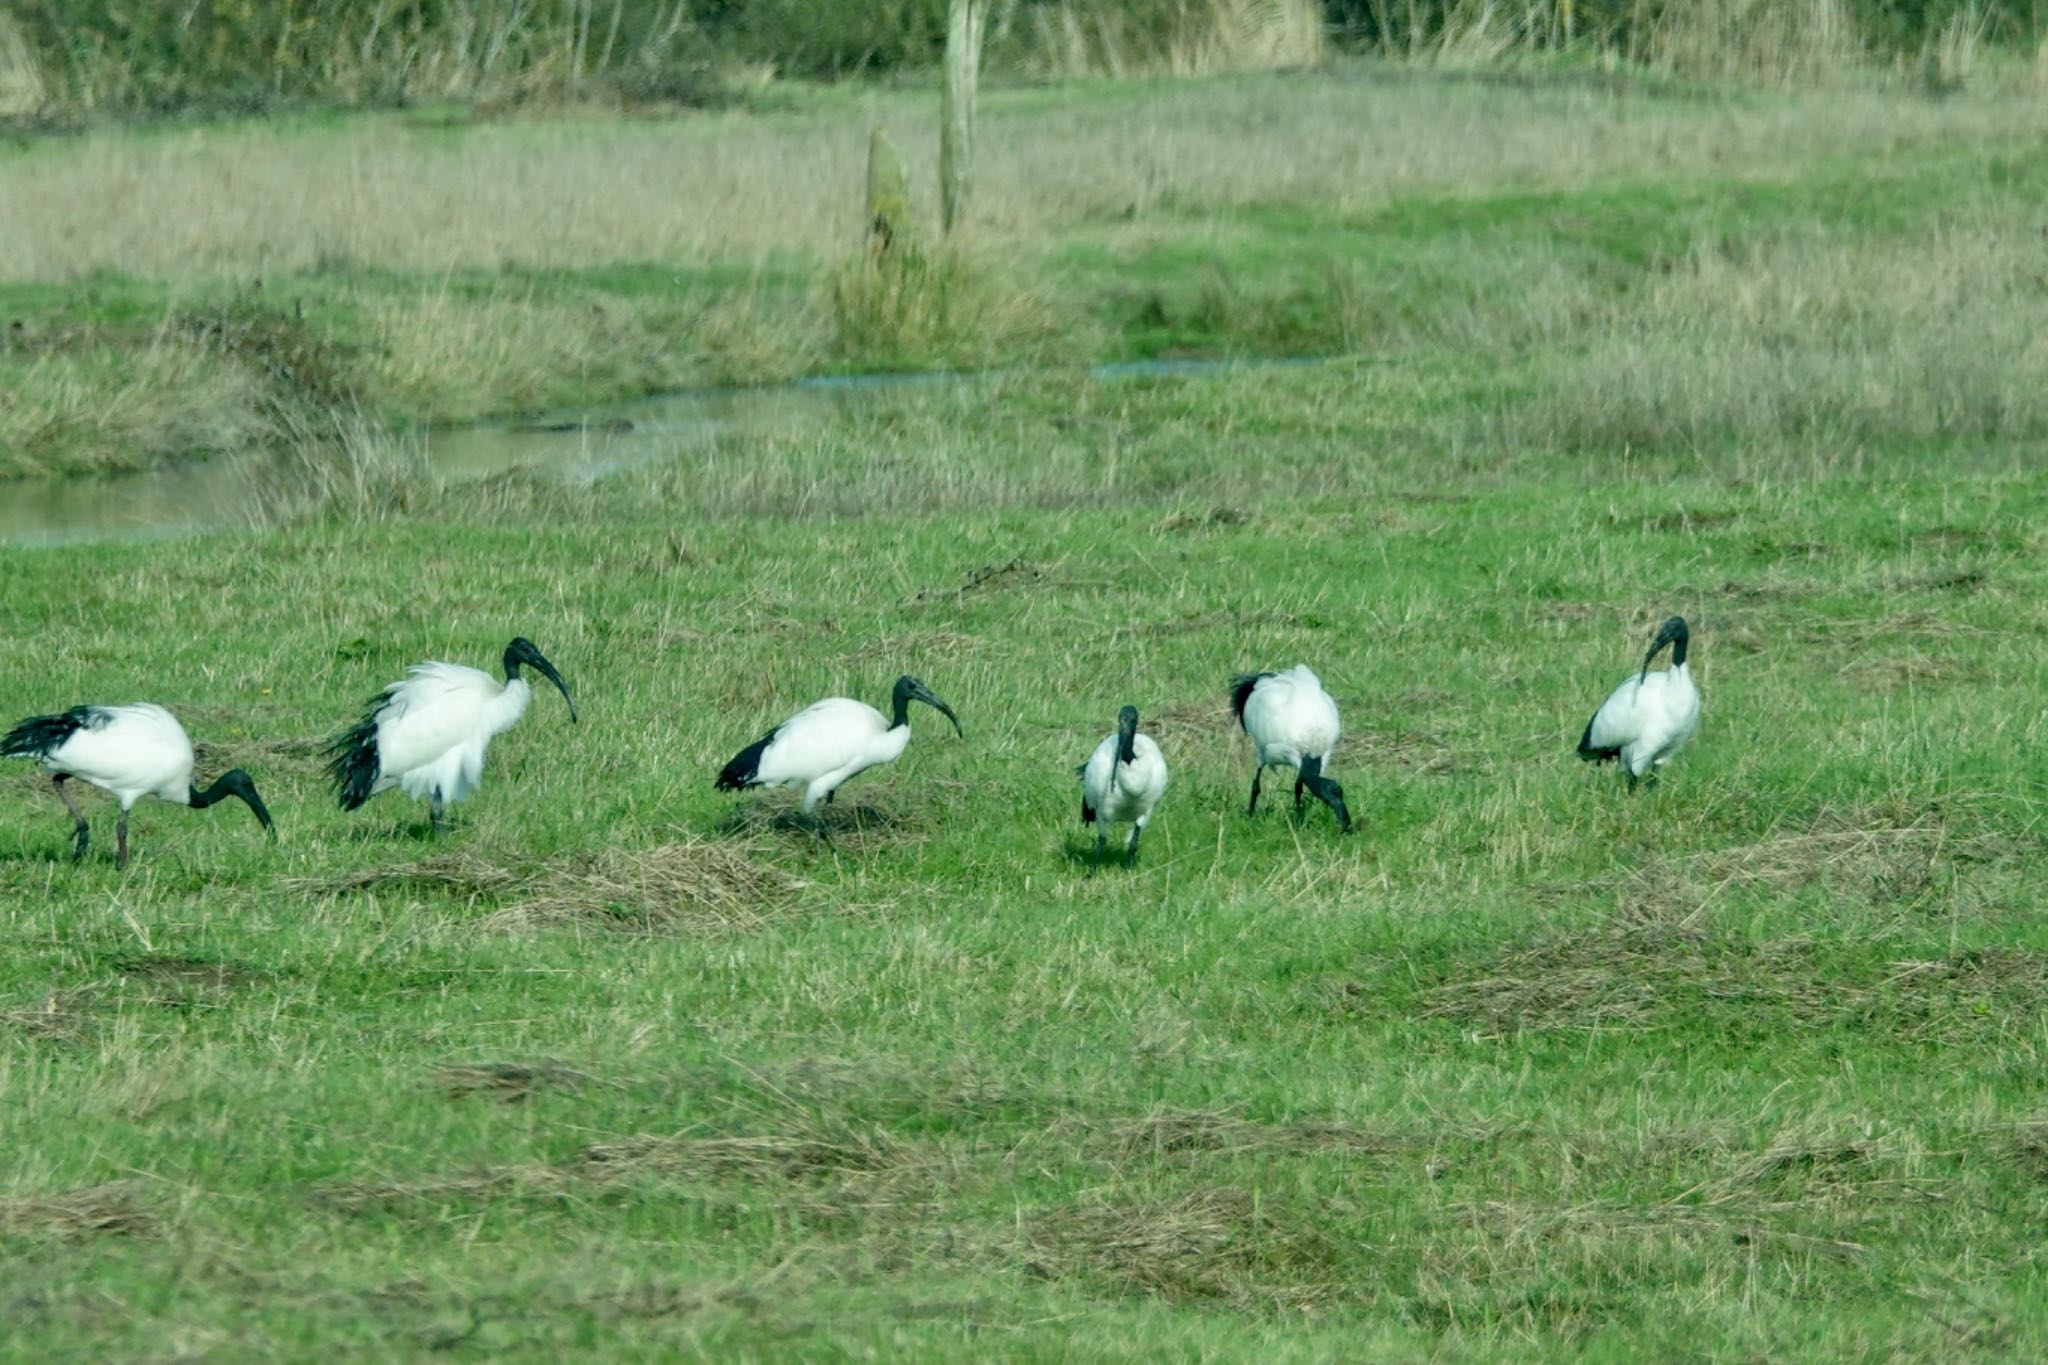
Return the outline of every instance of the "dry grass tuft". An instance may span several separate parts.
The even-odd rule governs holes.
[[[1141,713],[1141,725],[1144,731],[1163,744],[1196,739],[1209,740],[1232,733],[1237,724],[1232,714],[1229,699],[1221,685],[1228,679],[1219,679],[1219,689],[1216,696],[1166,705],[1148,713]]]
[[[1027,586],[1043,581],[1046,575],[1044,570],[1019,556],[1009,560],[980,566],[967,574],[959,585],[948,588],[925,587],[919,589],[906,600],[908,604],[949,601],[988,592]]]
[[[1847,969],[1813,941],[1799,938],[1758,943],[1736,937],[1717,937],[1681,924],[1615,919],[1585,931],[1547,936],[1501,955],[1489,966],[1446,980],[1427,993],[1423,1016],[1447,1019],[1493,1036],[1563,1029],[1652,1028],[1678,1026],[1688,1014],[1714,1013],[1758,1029],[1835,1024],[1883,1034],[1901,1041],[1945,1042],[2029,1025],[2048,1009],[2048,955],[2024,949],[1982,950],[1935,960],[1898,960],[1859,974]]]
[[[433,1078],[436,1086],[453,1098],[479,1096],[507,1103],[519,1103],[546,1091],[579,1092],[592,1080],[588,1075],[560,1063],[545,1060],[531,1063],[452,1064],[437,1069]]]
[[[1057,4],[1030,8],[1027,64],[1046,74],[1066,77],[1096,75],[1123,77],[1158,74],[1191,76],[1260,69],[1311,67],[1323,61],[1327,48],[1323,8],[1312,0],[1151,0],[1145,3],[1062,0]]]
[[[894,805],[879,797],[831,803],[820,807],[816,814],[836,846],[846,851],[856,851],[872,846],[901,845],[924,837],[926,812],[919,807]],[[803,816],[797,806],[780,803],[771,798],[736,802],[718,828],[723,836],[746,840],[774,837],[816,841],[817,835],[809,817]]]
[[[0,1234],[33,1239],[66,1240],[105,1235],[148,1236],[156,1233],[159,1221],[129,1182],[112,1182],[47,1195],[0,1198]]]
[[[1446,777],[1464,772],[1467,765],[1458,752],[1436,737],[1412,731],[1362,730],[1347,733],[1344,738],[1344,757],[1349,763],[1362,767],[1369,764]]]
[[[472,899],[505,895],[523,884],[525,875],[475,850],[459,849],[436,853],[413,862],[374,864],[324,876],[286,879],[283,884],[287,890],[318,895],[337,895],[394,888],[433,889]]]
[[[1322,1153],[1388,1154],[1432,1148],[1442,1141],[1482,1141],[1487,1134],[1466,1132],[1432,1134],[1426,1142],[1414,1136],[1325,1121],[1266,1123],[1251,1121],[1223,1111],[1203,1110],[1167,1110],[1109,1124],[1105,1134],[1111,1154],[1119,1158],[1195,1155],[1292,1155]]]
[[[59,1042],[75,1042],[87,1036],[93,1028],[93,1014],[89,1007],[94,995],[89,989],[53,990],[39,1003],[31,1007],[0,1011],[0,1028],[13,1029],[31,1038]]]
[[[917,1213],[936,1208],[935,1196],[953,1180],[952,1168],[923,1147],[903,1143],[879,1131],[836,1130],[828,1136],[809,1133],[701,1137],[637,1135],[591,1144],[558,1162],[509,1164],[414,1180],[356,1180],[321,1185],[313,1193],[318,1203],[345,1212],[422,1212],[504,1198],[558,1200],[592,1188],[632,1185],[652,1180],[709,1183],[734,1180],[758,1186],[792,1187],[778,1191],[778,1205],[809,1219],[836,1220],[880,1212]]]
[[[1097,1199],[1075,1206],[1047,1211],[1024,1222],[1012,1254],[1030,1272],[1052,1280],[1105,1280],[1119,1292],[1148,1294],[1175,1303],[1210,1301],[1243,1308],[1308,1310],[1330,1304],[1344,1285],[1333,1270],[1343,1251],[1333,1238],[1240,1188],[1208,1187],[1170,1199],[1128,1203]]]
[[[693,1179],[802,1179],[851,1172],[872,1172],[901,1167],[917,1160],[901,1142],[878,1130],[825,1139],[812,1136],[764,1135],[721,1137],[676,1137],[645,1135],[587,1146],[572,1160],[572,1167],[616,1179],[643,1172]]]
[[[535,866],[509,866],[482,852],[458,849],[416,861],[367,867],[321,877],[288,880],[287,888],[314,894],[335,895],[397,887],[437,890],[465,899],[502,902],[483,922],[492,929],[519,931],[569,927],[592,927],[649,934],[711,934],[756,928],[790,901],[802,883],[757,858],[748,847],[692,837],[643,849],[618,848],[564,854]]]
[[[194,741],[195,766],[200,773],[220,773],[232,768],[245,768],[260,781],[267,775],[285,773],[311,773],[323,767],[325,741],[312,738],[265,739],[249,737],[239,737],[228,741]]]
[[[1204,512],[1176,512],[1154,523],[1150,529],[1156,533],[1184,533],[1196,531],[1233,528],[1249,524],[1254,520],[1254,514],[1246,509],[1228,506],[1216,506]]]
[[[691,837],[645,849],[612,849],[555,861],[529,882],[520,898],[485,921],[493,928],[523,930],[584,926],[644,933],[712,934],[756,929],[788,901],[800,884],[743,847]]]

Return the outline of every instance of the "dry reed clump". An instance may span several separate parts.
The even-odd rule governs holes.
[[[1136,4],[1099,0],[1062,0],[1057,4],[1031,7],[1027,32],[1022,35],[1026,64],[1042,73],[1061,77],[1169,75],[1186,77],[1237,71],[1314,66],[1326,59],[1327,37],[1322,7],[1313,0],[1142,0]]]
[[[18,347],[0,359],[11,370],[0,393],[0,479],[139,469],[171,460],[242,451],[268,444],[277,435],[259,376],[168,328],[137,345],[117,344],[110,338],[80,337],[29,351]]]
[[[151,1236],[159,1229],[158,1217],[130,1182],[113,1182],[49,1194],[0,1197],[0,1235],[39,1240],[66,1240],[105,1235]]]
[[[1235,1187],[1213,1185],[1167,1199],[1125,1202],[1101,1198],[1023,1218],[1014,1240],[1003,1249],[1005,1259],[1032,1274],[1055,1281],[1104,1281],[1118,1292],[1150,1295],[1172,1303],[1212,1301],[1244,1309],[1305,1310],[1328,1306],[1346,1296],[1345,1246],[1283,1204]]]
[[[1846,0],[1683,0],[1658,6],[1655,19],[1631,37],[1642,61],[1688,77],[1783,87],[1808,87],[1840,81],[1862,65],[1864,46]]]
[[[325,877],[295,879],[289,889],[333,896],[397,886],[441,891],[466,899],[503,902],[483,923],[493,929],[521,931],[568,927],[592,927],[647,934],[713,934],[754,929],[787,905],[802,884],[732,843],[691,838],[643,849],[606,848],[595,853],[569,853],[531,867],[509,866],[484,853],[459,849],[412,862],[365,867]]]
[[[832,354],[879,368],[976,368],[1040,364],[1081,355],[1086,329],[1079,318],[1063,317],[1041,291],[1016,278],[992,258],[949,244],[928,246],[900,236],[887,248],[864,250],[839,265],[824,281],[820,311],[828,320]]]

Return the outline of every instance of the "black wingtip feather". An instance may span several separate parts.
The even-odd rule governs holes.
[[[1238,676],[1232,680],[1232,690],[1231,707],[1233,715],[1242,728],[1244,723],[1244,711],[1252,692],[1260,681],[1275,675],[1270,672]]]
[[[377,726],[378,716],[384,697],[380,693],[372,708],[359,722],[330,742],[325,751],[329,757],[327,770],[336,787],[339,804],[344,811],[355,811],[371,797],[378,774]]]
[[[723,791],[738,791],[758,784],[759,765],[763,754],[778,732],[779,726],[745,748],[723,767],[715,782],[715,789]]]
[[[1577,754],[1580,759],[1591,762],[1600,763],[1618,759],[1620,748],[1598,748],[1591,744],[1593,722],[1590,718],[1578,746]]]
[[[97,717],[103,714],[98,707],[79,706],[59,715],[48,715],[25,718],[0,738],[0,756],[41,759],[60,746],[80,729],[96,727],[105,722]]]

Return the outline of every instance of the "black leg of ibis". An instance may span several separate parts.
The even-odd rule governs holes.
[[[1102,821],[1098,819],[1094,857],[1089,866],[1089,873],[1091,877],[1098,871],[1106,856],[1106,833]]]
[[[1134,824],[1127,845],[1125,864],[1127,868],[1135,868],[1137,864],[1140,838],[1142,833],[1142,825]]]
[[[1634,793],[1637,789],[1639,780],[1635,772],[1625,770],[1627,779],[1627,789],[1630,793]]]
[[[430,795],[429,806],[430,824],[432,833],[438,835],[446,831],[445,806],[439,792]]]
[[[128,833],[129,811],[125,808],[121,811],[117,826],[117,870],[125,870],[128,860]]]
[[[52,777],[54,788],[74,819],[75,827],[73,862],[82,860],[88,850],[90,834],[89,822],[66,785],[69,775],[60,773]]]
[[[1252,816],[1255,812],[1257,802],[1260,792],[1263,773],[1263,767],[1256,768],[1246,813],[1248,817]]]
[[[1294,790],[1294,812],[1298,820],[1302,813],[1305,780],[1298,772]]]
[[[806,819],[812,833],[825,848],[836,855],[837,850],[824,821],[821,815],[811,814]]]

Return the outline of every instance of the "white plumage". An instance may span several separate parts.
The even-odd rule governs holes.
[[[1126,848],[1126,864],[1135,866],[1140,838],[1168,785],[1168,767],[1154,739],[1137,731],[1138,713],[1134,706],[1126,706],[1120,711],[1118,729],[1105,738],[1078,771],[1083,785],[1082,822],[1096,825],[1096,865],[1100,864],[1105,852],[1108,824],[1129,821],[1132,826]]]
[[[271,819],[249,776],[240,769],[230,770],[203,793],[193,784],[195,761],[193,746],[183,727],[167,709],[149,702],[112,706],[78,706],[63,714],[26,718],[0,740],[0,755],[33,758],[52,776],[53,785],[75,820],[74,858],[83,857],[89,845],[89,823],[65,784],[70,779],[80,779],[116,797],[121,813],[117,828],[117,864],[126,867],[128,812],[144,796],[202,809],[229,795],[245,800],[266,830],[273,829]]]
[[[911,738],[906,706],[916,699],[944,713],[964,736],[952,709],[915,678],[905,674],[894,684],[891,716],[853,698],[833,697],[811,704],[749,745],[724,766],[715,782],[717,789],[734,791],[755,787],[804,786],[801,811],[811,816],[819,804],[830,801],[837,787],[864,770],[899,758]]]
[[[531,686],[519,673],[521,665],[532,665],[559,688],[575,721],[574,698],[556,670],[528,640],[515,638],[504,654],[504,681],[471,667],[436,661],[412,666],[405,680],[391,684],[375,697],[363,720],[331,744],[329,771],[335,780],[342,809],[354,810],[376,794],[397,787],[412,799],[427,799],[434,828],[442,827],[444,804],[464,799],[478,788],[490,742],[518,722],[532,700]]]
[[[1689,630],[1682,617],[1671,617],[1662,624],[1637,675],[1618,685],[1590,719],[1577,749],[1581,759],[1598,763],[1617,759],[1632,789],[1640,778],[1656,779],[1656,768],[1668,762],[1697,731],[1702,702],[1688,667]],[[1671,668],[1653,674],[1648,667],[1668,643],[1672,648]]]
[[[1255,812],[1264,768],[1272,765],[1296,769],[1295,804],[1299,812],[1304,788],[1328,805],[1345,832],[1351,825],[1341,786],[1321,773],[1342,732],[1337,707],[1309,666],[1300,664],[1283,672],[1242,675],[1232,681],[1232,709],[1255,746],[1257,763],[1247,814]]]

